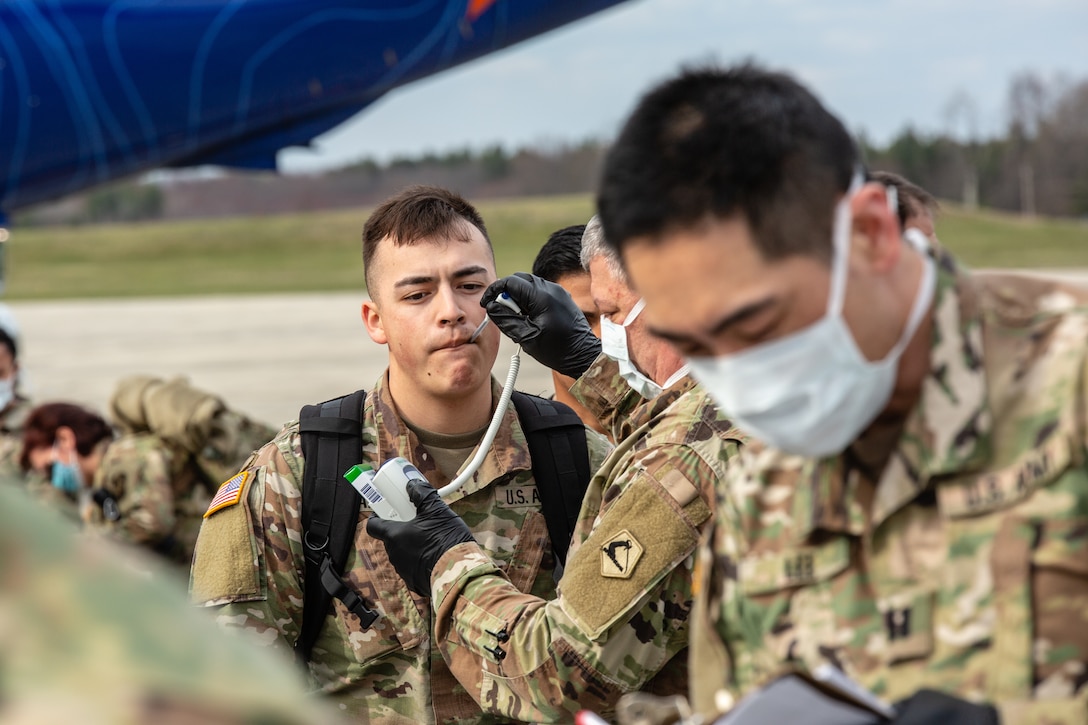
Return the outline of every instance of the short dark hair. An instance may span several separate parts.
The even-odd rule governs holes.
[[[532,274],[555,283],[564,275],[585,273],[580,260],[580,253],[585,224],[566,226],[552,233],[537,255],[532,266]]]
[[[18,354],[17,344],[12,335],[2,328],[0,328],[0,345],[6,346],[9,350],[13,360],[17,360]]]
[[[768,260],[798,253],[830,258],[831,228],[835,203],[847,189],[859,162],[857,147],[841,122],[826,110],[815,96],[786,74],[762,70],[750,62],[726,69],[715,67],[690,68],[648,92],[640,101],[606,157],[597,203],[608,243],[619,250],[634,237],[654,239],[670,229],[692,227],[711,218],[725,218],[740,212],[750,224],[757,248]]]
[[[24,471],[30,468],[29,457],[30,451],[44,447],[50,447],[55,443],[57,431],[60,427],[67,427],[72,430],[76,440],[76,451],[83,456],[88,456],[101,441],[114,435],[111,426],[100,416],[82,407],[70,403],[57,402],[40,405],[31,411],[24,426],[22,448],[19,462]]]
[[[878,170],[869,172],[869,179],[877,182],[887,187],[895,189],[898,202],[897,214],[901,228],[905,226],[909,218],[926,213],[931,217],[935,218],[939,210],[938,200],[929,192],[900,175],[892,172]]]
[[[372,281],[370,276],[371,264],[376,250],[382,239],[388,238],[397,246],[412,245],[426,238],[445,237],[467,242],[471,239],[469,225],[479,230],[487,242],[493,260],[494,254],[484,221],[475,207],[457,193],[439,187],[423,185],[415,185],[406,188],[383,202],[374,210],[365,223],[362,234],[362,250],[366,282],[369,290]]]

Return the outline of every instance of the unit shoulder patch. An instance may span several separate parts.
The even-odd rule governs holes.
[[[623,529],[608,540],[601,548],[601,575],[605,577],[625,579],[630,578],[637,564],[643,553],[643,548],[628,529]]]
[[[221,484],[202,518],[207,518],[219,510],[235,505],[241,500],[251,472],[247,470],[239,473]]]

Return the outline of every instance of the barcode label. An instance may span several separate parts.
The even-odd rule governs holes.
[[[363,497],[372,504],[381,503],[383,498],[378,490],[369,483],[365,483],[360,490]]]

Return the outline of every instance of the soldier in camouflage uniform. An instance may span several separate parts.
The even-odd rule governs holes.
[[[642,689],[661,694],[686,694],[688,683],[684,652],[691,604],[691,555],[711,515],[714,487],[740,443],[739,435],[689,376],[681,358],[664,343],[649,336],[638,317],[641,301],[628,285],[615,255],[600,243],[600,224],[593,220],[585,231],[582,261],[591,272],[590,288],[605,327],[605,350],[571,389],[597,418],[609,421],[618,446],[592,480],[581,511],[557,597],[553,602],[521,593],[504,575],[501,567],[475,541],[454,546],[436,562],[429,584],[436,616],[436,636],[452,672],[487,711],[504,717],[537,722],[569,722],[580,708],[608,714],[622,694]],[[562,288],[541,279],[512,276],[492,284],[485,301],[505,291],[531,316],[534,309],[570,305],[572,319],[580,312]],[[395,547],[416,527],[432,525],[422,515],[408,524],[386,522],[370,527]]]
[[[17,342],[11,333],[0,326],[0,475],[13,482],[18,481],[21,476],[18,462],[22,433],[26,418],[32,406],[30,401],[19,388],[20,381]]]
[[[111,426],[97,414],[70,403],[50,403],[37,407],[28,418],[21,457],[23,468],[44,477],[29,487],[33,495],[68,512],[75,512],[90,530],[122,542],[149,548],[187,571],[203,515],[214,492],[192,457],[151,432],[116,435]],[[64,467],[73,474],[64,480],[58,475]]]
[[[147,578],[137,572],[156,566],[141,551],[81,536],[54,512],[28,498],[15,482],[0,481],[0,670],[3,681],[0,721],[7,723],[182,723],[290,725],[339,723],[337,712],[306,696],[301,678],[288,660],[271,657],[255,643],[221,637],[214,623],[186,603],[184,589],[175,581]]]
[[[1088,394],[1088,297],[1046,278],[968,273],[914,230],[902,235],[883,186],[858,180],[856,149],[844,127],[789,77],[745,66],[688,71],[645,96],[609,154],[599,199],[608,240],[618,243],[628,272],[647,302],[648,323],[687,355],[693,371],[738,425],[770,447],[746,447],[720,489],[714,530],[699,554],[691,654],[694,705],[705,713],[726,712],[742,697],[785,670],[809,672],[826,662],[897,707],[897,723],[938,722],[1084,723],[1088,718]]]
[[[366,397],[362,428],[363,460],[374,466],[400,455],[410,460],[436,488],[449,483],[469,459],[488,424],[501,388],[490,375],[498,350],[499,332],[489,325],[474,343],[467,342],[484,315],[478,299],[495,277],[493,253],[482,219],[468,202],[442,189],[415,186],[386,201],[369,218],[363,232],[367,287],[373,299],[363,304],[363,318],[372,340],[389,346],[389,368]],[[309,669],[315,686],[332,697],[355,721],[387,723],[507,722],[509,718],[488,717],[450,672],[437,649],[430,600],[407,589],[392,566],[382,543],[368,535],[365,524],[372,516],[364,502],[344,577],[380,617],[368,629],[335,598],[310,656]],[[305,562],[300,519],[304,464],[297,421],[290,424],[244,466],[234,503],[209,510],[200,534],[191,580],[191,597],[200,604],[214,608],[223,626],[253,631],[267,644],[288,653],[298,640],[302,623]],[[448,499],[519,593],[544,599],[554,597],[556,561],[540,506],[523,428],[511,405],[484,462],[470,481]],[[598,468],[611,448],[602,435],[586,430],[591,470]]]

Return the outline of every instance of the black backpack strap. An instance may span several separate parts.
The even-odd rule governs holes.
[[[332,598],[340,599],[351,612],[358,616],[365,630],[379,617],[341,576],[354,543],[362,497],[342,476],[345,471],[362,460],[362,420],[366,391],[360,391],[316,405],[305,405],[300,412],[299,422],[304,462],[301,521],[305,561],[303,619],[300,635],[295,644],[296,658],[306,663],[328,613]]]
[[[584,424],[569,406],[562,403],[515,391],[512,396],[521,426],[525,433],[532,462],[533,473],[552,545],[560,565],[564,565],[566,556],[577,519],[591,476],[588,446]]]

